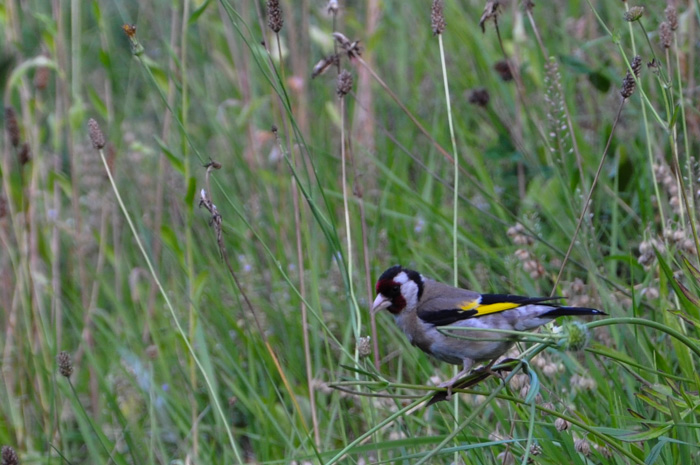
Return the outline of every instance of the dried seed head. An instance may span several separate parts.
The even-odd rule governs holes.
[[[574,444],[575,450],[585,456],[589,455],[591,450],[590,443],[585,439],[575,439]]]
[[[553,403],[549,402],[546,402],[541,405],[542,408],[545,408],[549,410],[553,410],[555,409],[555,405]],[[544,411],[540,411],[540,414],[543,416],[548,416],[549,414],[549,412]]]
[[[122,29],[129,39],[131,39],[135,38],[136,31],[136,27],[135,25],[127,24],[122,24]]]
[[[485,33],[485,23],[490,20],[493,20],[497,25],[498,17],[500,10],[500,2],[495,0],[489,0],[486,4],[479,22],[479,26],[481,27],[483,33]]]
[[[337,82],[337,94],[341,97],[343,97],[349,93],[352,89],[353,79],[351,74],[348,70],[344,70],[338,75]]]
[[[643,6],[633,6],[626,11],[623,16],[624,20],[628,22],[633,22],[637,21],[644,15],[645,9]]]
[[[596,445],[595,444],[595,448],[604,458],[608,459],[612,458],[613,455],[611,450],[604,446]]]
[[[93,147],[97,150],[102,149],[105,145],[105,140],[104,135],[100,128],[99,124],[93,118],[89,118],[88,123],[89,134]]]
[[[554,424],[556,429],[561,432],[561,431],[565,431],[569,429],[571,425],[568,421],[562,418],[557,418]]]
[[[349,59],[353,58],[361,55],[361,51],[359,45],[359,41],[351,41],[343,34],[339,32],[333,32],[332,35],[343,50],[343,51],[347,53]]]
[[[60,374],[66,378],[70,377],[73,372],[72,360],[70,355],[67,351],[63,351],[58,354],[57,359],[58,366]]]
[[[1,455],[1,465],[19,465],[19,461],[18,456],[14,449],[9,446],[2,446]]]
[[[678,28],[678,15],[676,7],[674,4],[669,4],[665,10],[666,21],[668,22],[670,27],[672,31],[676,31]]]
[[[522,4],[523,4],[524,9],[527,11],[531,11],[533,10],[535,5],[533,1],[531,0],[523,0]]]
[[[628,71],[623,81],[622,87],[620,92],[623,98],[626,99],[630,97],[633,94],[636,87],[636,80],[639,76],[641,68],[641,57],[638,55],[636,55],[631,63],[631,67],[633,74]]]
[[[509,63],[505,60],[500,60],[494,64],[494,69],[499,75],[502,80],[506,82],[511,81],[513,77]]]
[[[5,106],[5,125],[8,136],[10,142],[13,147],[18,147],[20,142],[20,131],[15,110],[12,106]]]
[[[660,42],[663,47],[667,49],[671,47],[673,39],[673,34],[671,26],[668,21],[663,21],[659,26],[658,33]]]
[[[500,453],[499,453],[496,458],[497,463],[503,465],[512,465],[516,464],[515,457],[511,451],[504,451]]]
[[[267,0],[268,20],[268,26],[273,32],[278,33],[282,29],[283,25],[283,18],[282,14],[279,0]]]
[[[469,103],[471,103],[481,107],[485,107],[488,105],[490,98],[488,91],[484,88],[478,88],[473,90],[472,90],[468,98]]]
[[[324,73],[332,66],[337,66],[339,63],[339,55],[335,54],[324,58],[317,63],[314,67],[312,71],[312,76],[311,74],[312,79]]]
[[[444,6],[442,0],[433,0],[431,11],[431,23],[433,34],[434,35],[442,34],[444,32],[446,24],[444,14]]]
[[[21,166],[22,166],[26,165],[30,160],[31,162],[31,152],[29,144],[27,142],[23,143],[19,151],[18,156],[18,160]]]
[[[372,337],[368,336],[360,337],[357,342],[357,347],[358,355],[363,358],[368,356],[372,353],[371,344],[371,338]]]

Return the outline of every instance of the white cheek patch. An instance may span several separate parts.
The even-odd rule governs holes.
[[[412,280],[408,279],[406,282],[402,283],[401,288],[401,293],[404,298],[406,302],[406,308],[414,308],[418,303],[418,293],[419,289],[417,284]]]

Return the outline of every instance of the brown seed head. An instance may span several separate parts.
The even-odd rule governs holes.
[[[526,11],[531,11],[533,10],[535,5],[533,1],[531,0],[523,0],[523,6]]]
[[[22,166],[26,165],[30,160],[31,162],[31,152],[29,144],[27,142],[23,143],[19,151],[18,156],[18,160],[21,166]]]
[[[472,90],[468,98],[469,103],[471,103],[481,107],[485,107],[488,105],[490,98],[488,91],[484,88],[478,88],[473,90]]]
[[[58,366],[60,374],[65,377],[69,378],[73,372],[72,360],[70,355],[67,351],[63,351],[58,354],[57,359]]]
[[[513,77],[509,63],[505,60],[500,60],[494,64],[494,69],[499,75],[502,80],[506,82],[511,81]]]
[[[677,10],[675,4],[669,4],[664,11],[665,12],[666,20],[669,24],[672,31],[676,31],[678,28],[678,15]]]
[[[343,97],[349,93],[352,89],[353,79],[351,74],[348,70],[344,70],[338,75],[337,82],[337,94],[341,97]]]
[[[98,123],[93,118],[89,118],[88,123],[89,134],[93,147],[97,150],[102,149],[106,144],[103,132],[102,132]]]
[[[2,446],[1,455],[1,465],[19,465],[19,461],[18,456],[14,449],[9,446]]]
[[[626,99],[630,97],[634,92],[636,88],[636,82],[635,78],[638,78],[640,73],[641,67],[641,58],[638,54],[630,64],[633,74],[629,71],[627,72],[625,77],[623,81],[622,87],[620,92],[623,98]]]
[[[50,75],[50,70],[47,66],[38,67],[35,73],[33,82],[34,86],[37,90],[44,90],[47,86],[49,81]]]
[[[433,34],[434,35],[442,34],[444,32],[446,24],[444,14],[444,5],[442,0],[433,0],[431,11],[431,23]]]
[[[282,14],[279,0],[267,0],[268,18],[268,26],[273,32],[278,33],[282,29],[283,25],[283,18]]]
[[[10,142],[13,147],[18,147],[20,142],[20,131],[16,114],[15,109],[11,106],[5,106],[5,125],[8,136]]]
[[[624,20],[628,22],[633,22],[637,21],[644,15],[645,9],[643,6],[633,6],[626,11],[623,16]]]
[[[667,49],[671,47],[673,40],[673,34],[671,26],[668,21],[663,21],[659,26],[658,33],[660,42],[665,49]]]

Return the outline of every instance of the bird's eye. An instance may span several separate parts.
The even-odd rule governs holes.
[[[400,291],[400,285],[393,285],[391,288],[392,292],[397,293]]]

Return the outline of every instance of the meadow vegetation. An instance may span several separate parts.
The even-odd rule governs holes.
[[[198,0],[175,2],[6,0],[0,7],[0,81],[4,111],[0,169],[0,358],[0,441],[3,465],[20,463],[213,464],[246,463],[691,464],[700,456],[700,259],[698,235],[700,108],[699,1],[474,1],[367,0],[363,2]],[[486,292],[566,296],[568,304],[600,308],[610,315],[578,324],[563,322],[521,339],[508,372],[471,384],[451,401],[425,405],[453,369],[414,349],[385,313],[370,319],[374,279],[396,262],[443,281]]]

